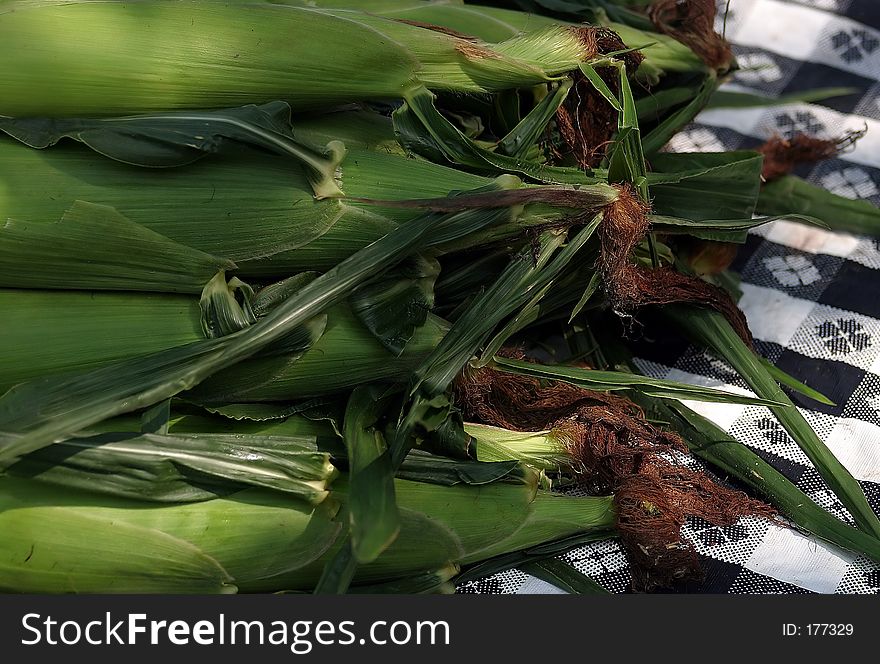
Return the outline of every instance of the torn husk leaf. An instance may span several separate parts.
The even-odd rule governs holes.
[[[792,172],[794,168],[802,164],[809,164],[837,156],[853,146],[866,133],[866,129],[862,131],[851,131],[836,139],[823,139],[803,134],[796,134],[790,138],[785,138],[778,136],[773,137],[757,148],[764,158],[762,176],[766,182],[771,182]]]

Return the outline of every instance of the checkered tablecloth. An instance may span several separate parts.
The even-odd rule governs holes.
[[[732,268],[743,275],[741,304],[763,357],[826,395],[838,405],[829,408],[794,396],[808,422],[862,485],[873,507],[880,513],[880,240],[830,232],[784,220],[754,230]],[[757,109],[707,111],[669,144],[674,151],[714,151],[752,148],[774,135],[789,136],[801,132],[833,139],[850,129],[869,131],[848,154],[796,172],[811,182],[846,197],[880,203],[880,0],[731,0],[725,27],[721,20],[726,0],[720,2],[718,29],[724,27],[742,68],[726,87],[775,97],[821,87],[854,87],[860,92],[817,104],[800,103]],[[690,520],[684,531],[697,548],[706,576],[704,583],[684,589],[689,592],[732,593],[880,593],[880,564],[758,519],[744,519],[728,529]],[[830,492],[800,449],[764,407],[687,403],[761,455],[825,508],[851,522],[850,516]],[[694,347],[640,343],[639,368],[653,376],[746,392],[745,384],[722,362]],[[628,592],[631,578],[620,545],[612,541],[581,547],[562,558],[613,592]],[[460,586],[459,592],[496,593],[549,593],[561,591],[517,569]]]

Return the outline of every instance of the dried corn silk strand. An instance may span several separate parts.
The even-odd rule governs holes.
[[[822,139],[801,134],[796,134],[788,140],[776,135],[757,148],[764,156],[762,171],[762,178],[767,182],[777,179],[793,171],[796,166],[807,163],[812,163],[837,156],[855,144],[866,133],[866,129],[861,131],[851,131],[836,139]]]
[[[628,185],[618,185],[620,196],[605,208],[603,220],[599,227],[601,249],[598,266],[614,310],[621,316],[631,316],[635,309],[650,304],[693,303],[712,308],[724,315],[739,335],[750,347],[754,343],[744,315],[725,291],[696,277],[683,274],[670,267],[650,268],[634,264],[629,259],[632,250],[647,234],[649,228],[648,207]]]
[[[503,373],[487,368],[464,372],[455,384],[456,400],[468,419],[517,431],[552,430],[573,460],[573,468],[582,486],[595,493],[615,493],[618,511],[617,523],[622,543],[633,568],[633,587],[641,592],[669,587],[677,581],[701,578],[701,572],[693,544],[682,538],[681,529],[687,517],[697,517],[717,526],[733,525],[742,516],[772,517],[774,513],[771,507],[739,491],[722,486],[703,473],[682,464],[687,448],[678,435],[661,429],[647,422],[641,409],[624,397],[585,390],[560,382],[545,384],[535,378]],[[507,350],[505,354],[523,358],[522,352]]]
[[[617,112],[581,72],[573,72],[574,85],[567,98],[556,114],[557,129],[568,151],[557,152],[557,158],[572,157],[579,167],[587,169],[597,166],[606,155],[606,148],[613,143],[612,138],[617,129]],[[585,27],[578,29],[578,34],[587,51],[598,55],[625,50],[627,46],[615,32],[604,28]],[[599,75],[614,94],[619,93],[618,73],[609,67],[598,68]],[[621,56],[629,73],[634,72],[645,57],[634,50]]]
[[[727,70],[733,58],[733,54],[730,45],[722,36],[715,32],[714,25],[717,11],[715,0],[659,0],[649,8],[649,17],[659,31],[672,37],[688,46],[710,67],[717,70]]]

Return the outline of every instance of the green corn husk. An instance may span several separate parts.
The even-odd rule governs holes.
[[[876,236],[880,235],[880,209],[866,200],[855,200],[843,197],[809,183],[794,175],[786,175],[763,185],[758,199],[757,212],[769,215],[797,213],[817,218],[824,222],[831,230]]]
[[[336,468],[349,469],[352,460],[332,422],[293,415],[279,421],[238,421],[224,417],[174,413],[168,413],[167,431],[145,432],[142,420],[132,417],[113,418],[96,426],[93,432],[84,432],[23,457],[4,469],[4,473],[72,489],[84,490],[116,497],[163,503],[197,502],[227,496],[250,487],[275,490],[315,505],[324,500],[337,473]],[[478,462],[440,457],[418,450],[412,450],[396,473],[397,478],[446,486],[464,485],[475,486],[499,482],[535,487],[539,477],[509,455],[495,462]]]
[[[0,446],[0,456],[8,460],[35,450],[110,417],[151,406],[197,385],[215,373],[261,353],[277,353],[280,347],[289,346],[301,354],[312,343],[316,328],[314,323],[331,307],[348,299],[356,288],[367,287],[391,268],[400,270],[403,263],[431,244],[431,238],[461,238],[502,221],[506,212],[502,209],[469,210],[447,214],[428,213],[390,232],[325,273],[288,293],[265,316],[232,334],[123,361],[83,373],[48,376],[14,386],[0,401],[0,418],[6,431],[20,434],[13,443]],[[589,205],[602,205],[602,200],[591,193],[586,195]],[[462,204],[459,199],[454,201],[456,209]]]
[[[625,43],[632,48],[640,48],[651,67],[668,72],[691,71],[701,71],[705,68],[701,60],[688,47],[669,36],[652,31],[645,31],[616,21],[600,20],[601,25],[609,28],[618,34]],[[466,5],[466,9],[479,12],[482,16],[502,22],[520,32],[535,30],[546,26],[572,23],[535,13],[495,7]]]
[[[429,315],[424,325],[418,328],[402,354],[396,357],[387,351],[364,326],[355,319],[347,308],[339,308],[330,314],[325,332],[302,357],[278,370],[278,357],[253,358],[217,373],[190,392],[191,397],[203,402],[243,402],[286,401],[329,394],[364,382],[403,379],[426,357],[446,333],[449,324],[437,317]]]
[[[260,487],[277,491],[315,505],[327,498],[329,484],[337,474],[328,453],[318,450],[312,437],[280,437],[232,434],[176,434],[116,432],[78,436],[26,456],[4,469],[6,473],[66,487],[155,502],[180,503],[203,501],[230,494],[248,487]]]
[[[203,339],[197,298],[160,294],[104,293],[0,289],[0,308],[4,313],[4,323],[0,329],[0,392],[21,381],[48,374],[89,368],[119,359],[141,355]]]
[[[211,407],[187,408],[176,403],[168,418],[168,430],[171,435],[190,435],[219,434],[246,438],[253,436],[278,439],[306,441],[317,450],[336,456],[344,452],[339,433],[335,430],[333,419],[328,413],[325,418],[304,416],[298,409],[293,409],[293,414],[277,414],[270,417],[254,419],[248,414],[230,414],[225,408],[221,414]],[[105,433],[110,432],[132,431],[139,427],[141,419],[135,415],[125,415],[105,420],[92,428],[96,431]]]
[[[345,142],[349,152],[341,167],[342,182],[349,199],[314,200],[306,171],[298,164],[286,158],[248,151],[214,157],[177,169],[138,169],[104,159],[79,146],[66,144],[35,151],[9,140],[0,140],[0,218],[13,220],[26,231],[38,223],[68,222],[78,200],[107,207],[106,214],[116,214],[177,243],[236,264],[240,277],[281,277],[304,270],[326,270],[419,214],[420,210],[377,206],[352,199],[417,199],[441,197],[455,191],[494,186],[495,181],[403,155],[395,141],[389,121],[368,113],[342,113],[296,124],[301,134],[320,141],[331,134]],[[510,209],[510,221],[484,236],[486,242],[515,236],[527,228],[552,223],[570,215],[569,210],[536,204]],[[25,286],[20,270],[0,271],[0,286]],[[0,233],[0,251],[19,256],[23,250]],[[614,196],[614,190],[606,185],[588,185],[603,195]],[[514,178],[506,177],[502,186],[518,186]],[[66,281],[52,287],[71,287]]]
[[[385,17],[430,24],[449,29],[493,43],[500,43],[524,33],[550,29],[563,25],[577,25],[538,14],[495,7],[465,4],[456,1],[436,0],[414,3],[409,0],[371,0],[365,2],[351,0],[266,0],[272,4],[296,6],[316,6],[324,8],[334,8],[353,9]],[[665,35],[652,32],[646,32],[617,22],[605,21],[601,23],[618,33],[624,42],[631,47],[641,47],[646,59],[641,68],[645,72],[658,72],[702,71],[705,66],[688,47]]]
[[[465,431],[474,438],[477,460],[485,462],[496,462],[517,459],[530,466],[540,470],[553,471],[570,467],[572,458],[567,452],[562,441],[555,438],[552,431],[518,432],[484,424],[465,423]]]
[[[258,592],[312,589],[339,539],[341,522],[333,519],[335,500],[326,500],[316,508],[271,492],[250,489],[229,497],[198,503],[162,507],[55,488],[35,482],[7,477],[0,480],[0,527],[5,534],[0,545],[0,588],[9,592]],[[614,519],[610,498],[568,497],[539,492],[527,486],[498,483],[480,487],[461,486],[445,487],[396,479],[395,490],[403,518],[399,538],[373,563],[358,568],[357,583],[377,583],[415,576],[456,563],[466,564],[584,532],[612,530]],[[333,496],[345,502],[345,482],[335,482]]]
[[[58,373],[95,368],[121,359],[134,357],[206,339],[200,327],[202,319],[198,299],[184,296],[154,294],[0,289],[0,310],[4,310],[5,320],[0,332],[0,391],[25,380]],[[322,334],[299,360],[282,355],[250,359],[212,377],[197,388],[205,401],[221,394],[246,400],[264,401],[274,399],[291,400],[328,393],[366,381],[387,378],[405,377],[444,335],[448,324],[430,315],[423,326],[417,328],[404,353],[398,357],[388,352],[344,305],[330,311]]]
[[[6,2],[0,11],[0,53],[16,59],[16,67],[5,70],[0,82],[5,92],[0,114],[12,116],[118,115],[166,110],[226,107],[281,99],[296,109],[326,107],[362,99],[400,99],[406,91],[421,84],[436,89],[478,93],[540,84],[574,68],[590,56],[576,31],[562,25],[489,47],[407,24],[357,12],[321,10],[273,5],[179,0],[144,0],[140,2],[50,2]]]
[[[295,416],[300,400],[324,394],[344,403],[354,385],[376,381],[397,382],[376,389],[387,403],[446,335],[450,325],[430,314],[438,254],[523,236],[523,229],[552,227],[561,246],[570,209],[535,203],[512,206],[472,235],[465,224],[454,225],[455,239],[438,244],[401,235],[339,276],[331,268],[365,247],[416,225],[427,238],[436,219],[414,207],[371,204],[362,199],[450,198],[450,191],[521,188],[515,177],[492,180],[409,157],[396,141],[389,121],[363,111],[296,120],[296,137],[308,144],[346,143],[347,157],[322,174],[350,197],[315,201],[314,174],[298,162],[239,148],[169,172],[129,168],[68,144],[37,152],[0,139],[0,218],[12,220],[0,234],[0,310],[11,311],[16,329],[0,332],[0,391],[22,380],[105,365],[105,374],[28,383],[0,404],[0,446],[11,477],[0,478],[0,589],[25,592],[262,592],[328,590],[322,570],[337,574],[347,550],[359,561],[353,588],[368,592],[447,590],[459,567],[586,536],[605,537],[614,531],[611,498],[568,498],[537,490],[545,471],[566,475],[572,461],[552,431],[520,433],[467,424],[479,462],[403,451],[402,463],[374,470],[401,449],[383,443],[377,417],[338,419],[325,402],[327,423]],[[410,11],[395,1],[368,0],[356,7],[374,14],[243,2],[172,0],[97,2],[7,2],[0,10],[0,47],[24,52],[21,69],[0,74],[6,92],[0,113],[117,114],[284,99],[301,111],[358,99],[405,99],[412,109],[434,91],[479,93],[532,88],[536,98],[589,56],[573,27],[520,13],[427,2]],[[268,325],[247,284],[225,272],[262,281],[308,270],[332,271],[325,285],[298,301],[290,282],[273,285],[290,306]],[[640,74],[650,79],[662,70],[712,77],[690,51],[674,40],[619,27],[632,47],[654,40]],[[542,292],[512,308],[507,294],[481,312],[496,328],[514,316],[493,340],[456,349],[462,364],[482,347],[484,364],[526,314],[541,317],[538,303],[554,279],[524,281]],[[175,414],[165,430],[146,429],[135,419],[101,420],[181,393],[183,398],[238,420]],[[393,533],[368,547],[357,545],[373,504],[394,509]],[[497,43],[485,46],[387,18],[401,17],[460,27]],[[532,568],[570,590],[595,591],[595,587],[556,564]],[[195,342],[197,350],[123,366],[113,379],[113,362]],[[428,421],[450,405],[442,394],[413,419],[434,438],[442,427]],[[529,169],[448,160],[481,173],[514,172],[544,182]],[[678,225],[700,232],[686,195]],[[616,199],[615,188],[594,186],[596,209]],[[610,168],[613,179],[639,180],[644,168]],[[661,194],[686,176],[652,173]],[[424,439],[424,448],[460,454],[460,446]],[[811,513],[801,521],[840,536],[841,532]],[[632,377],[619,379],[600,389],[640,389]],[[672,383],[650,386],[649,394],[675,397]],[[851,548],[865,552],[865,537],[843,535]],[[702,450],[722,468],[731,457]],[[329,454],[348,475],[335,480]],[[81,241],[89,236],[107,240],[94,248]],[[77,34],[77,47],[54,35]],[[532,271],[550,273],[536,256]],[[583,231],[556,255],[577,246]],[[453,377],[457,354],[443,370]],[[777,486],[792,506],[798,497]],[[21,254],[28,265],[12,270]]]
[[[253,421],[181,412],[178,405],[168,416],[166,432],[144,433],[141,419],[129,416],[110,419],[95,426],[91,433],[82,433],[25,456],[4,469],[6,473],[68,488],[154,502],[195,502],[228,495],[253,486],[284,492],[316,505],[324,499],[337,467],[346,472],[353,465],[343,438],[330,420],[315,420],[296,414],[275,420]],[[541,478],[510,456],[493,463],[436,456],[418,449],[411,451],[394,475],[400,479],[446,486],[464,485],[475,486],[501,482],[535,487]],[[219,408],[228,414],[238,406]]]

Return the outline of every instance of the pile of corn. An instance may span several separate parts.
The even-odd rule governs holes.
[[[761,191],[761,153],[666,154],[660,148],[709,101],[735,63],[719,38],[615,3],[587,2],[575,14],[529,13],[446,0],[288,1],[141,0],[6,0],[0,4],[0,56],[16,65],[0,71],[0,310],[0,590],[11,592],[445,592],[462,580],[520,565],[576,593],[602,590],[570,569],[562,575],[553,557],[580,543],[619,536],[631,558],[637,588],[663,588],[696,572],[678,530],[687,515],[728,521],[749,514],[789,521],[833,543],[880,561],[880,524],[857,484],[795,410],[779,382],[821,400],[823,396],[759,361],[737,308],[728,255],[750,227],[772,219],[754,213],[818,215],[846,204],[827,196],[807,211]],[[680,398],[767,404],[852,514],[856,528],[822,510],[761,459],[683,406]],[[639,376],[629,363],[625,336],[637,324],[674,326],[729,362],[753,388],[754,398]],[[686,448],[776,510],[691,470],[682,488]]]

